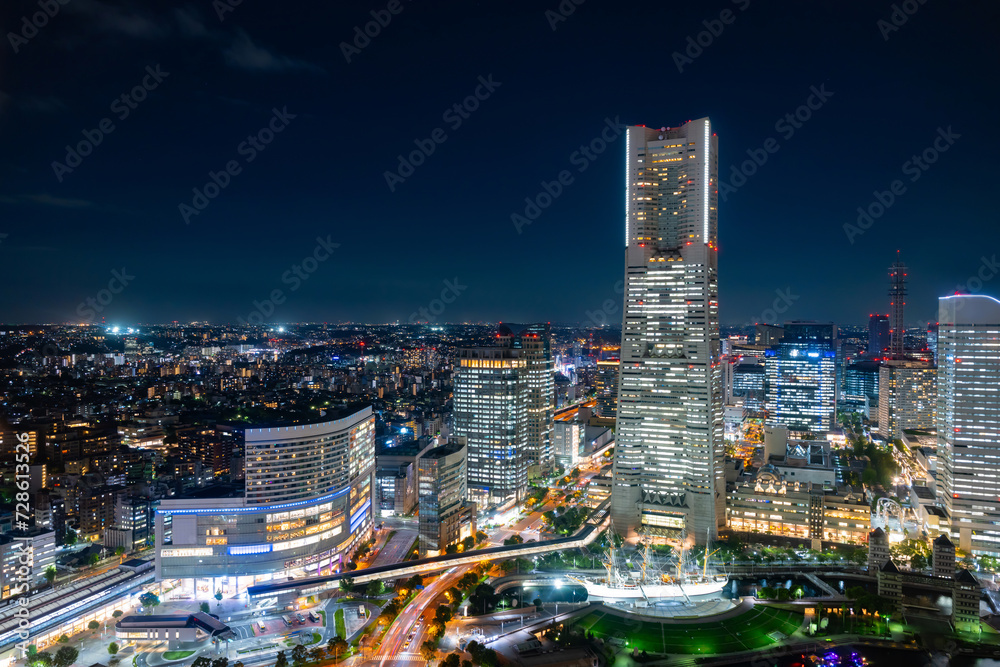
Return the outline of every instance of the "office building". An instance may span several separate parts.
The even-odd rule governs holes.
[[[554,452],[557,465],[567,471],[576,466],[580,459],[583,446],[586,428],[586,424],[573,419],[568,421],[557,421],[554,425]]]
[[[946,514],[950,520],[951,537],[960,550],[977,555],[1000,556],[1000,394],[997,390],[1000,385],[1000,301],[985,295],[954,295],[939,299],[939,316],[937,398],[938,465]]]
[[[449,547],[476,533],[476,517],[475,504],[467,501],[467,446],[464,438],[455,438],[449,443],[435,447],[422,454],[418,464],[419,521],[419,552],[421,557],[430,557],[445,553]]]
[[[895,360],[888,360],[880,367],[879,388],[878,433],[886,439],[900,438],[904,430],[921,430],[934,429],[936,425],[936,369],[929,363],[915,361]]]
[[[864,360],[849,363],[845,372],[845,380],[844,395],[854,397],[867,397],[871,405],[878,405],[879,391],[879,376],[880,362]]]
[[[791,430],[809,432],[817,434],[829,431],[834,424],[837,394],[836,371],[836,326],[830,323],[790,322],[785,325],[784,338],[765,356],[766,382],[766,403],[769,424],[786,426]]]
[[[127,552],[140,550],[149,544],[152,537],[154,505],[147,499],[128,496],[125,492],[119,492],[115,500],[113,524],[104,530],[104,545],[109,548],[123,547]]]
[[[528,466],[527,444],[528,438],[527,364],[520,349],[498,347],[494,348],[465,348],[457,351],[453,395],[454,435],[466,438],[468,449],[469,492],[479,502],[498,505],[520,502],[527,494]]]
[[[372,526],[372,495],[374,487],[374,417],[371,407],[349,408],[333,412],[322,422],[271,425],[245,428],[246,484],[210,487],[183,496],[161,500],[155,519],[156,580],[179,579],[182,591],[196,599],[209,599],[217,590],[230,597],[252,584],[290,576],[339,570],[358,544],[370,535]]]
[[[870,505],[863,496],[849,492],[846,488],[839,488],[808,482],[792,481],[773,466],[765,465],[754,475],[739,480],[727,494],[727,522],[730,529],[737,532],[767,534],[809,540],[812,548],[821,550],[823,542],[850,544],[866,543],[870,529]]]
[[[765,410],[765,367],[755,358],[745,358],[732,369],[732,396],[734,400],[741,400],[744,409],[759,412]]]
[[[776,345],[782,338],[784,334],[784,330],[781,326],[759,323],[755,325],[755,337],[754,344],[758,346],[769,347]]]
[[[888,352],[891,345],[891,327],[889,314],[871,314],[869,320],[868,341],[867,352],[870,357],[879,357],[884,356]]]
[[[555,369],[551,349],[551,330],[549,324],[533,324],[527,325],[501,324],[498,333],[499,346],[522,350],[521,356],[525,364],[527,381],[526,405],[527,409],[527,441],[525,453],[529,477],[543,476],[550,473],[553,465],[552,442],[553,417],[555,406]]]
[[[927,347],[932,356],[932,360],[935,366],[938,364],[938,322],[932,322],[928,324],[926,341],[927,343]]]
[[[425,452],[438,445],[436,438],[425,437],[390,446],[387,442],[380,445],[376,452],[376,500],[382,516],[404,515],[414,511],[418,503],[417,480],[418,459]]]
[[[620,361],[616,353],[597,361],[597,380],[596,384],[597,402],[597,416],[614,419],[617,415],[618,392]]]
[[[723,397],[718,311],[717,209],[718,142],[707,117],[672,128],[628,127],[626,131],[625,187],[625,274],[621,361],[611,513],[615,530],[630,538],[642,533],[670,537],[688,535],[700,543],[715,536],[725,520],[724,504]]]

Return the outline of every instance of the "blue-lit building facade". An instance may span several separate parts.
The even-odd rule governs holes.
[[[312,574],[339,571],[356,547],[371,534],[373,522],[374,454],[374,418],[371,407],[348,411],[332,421],[245,429],[246,488],[236,493],[164,499],[156,513],[156,581],[177,580],[184,594],[205,600],[219,591],[229,597],[253,584],[286,578],[294,573]]]
[[[787,426],[790,430],[818,433],[829,431],[834,424],[837,398],[836,357],[836,326],[830,323],[790,322],[785,325],[784,338],[765,354],[766,402],[769,424]]]

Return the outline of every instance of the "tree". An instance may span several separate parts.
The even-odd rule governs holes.
[[[379,580],[372,580],[368,585],[366,590],[368,597],[376,597],[383,594],[385,590],[385,586],[383,581]]]
[[[199,656],[192,662],[192,667],[211,667],[212,663],[210,659],[204,656]]]
[[[221,602],[223,598],[223,594],[220,589],[220,591],[218,591],[214,594],[214,598],[219,602]]]
[[[464,551],[472,550],[476,543],[475,536],[468,536],[462,540],[461,544]]]
[[[57,652],[52,661],[53,667],[68,667],[74,663],[79,655],[79,651],[75,647],[69,646],[62,646]]]
[[[48,652],[37,652],[37,650],[32,644],[29,648],[28,664],[34,667],[50,667],[53,662],[53,658]]]
[[[788,601],[791,596],[789,590],[786,588],[778,588],[776,592],[776,598],[779,602]]]
[[[309,651],[309,659],[313,662],[317,662],[323,659],[325,651],[322,647],[318,646]]]
[[[112,613],[112,617],[116,619],[121,618],[124,614],[125,613],[121,610],[116,610]]]
[[[431,661],[436,657],[437,651],[436,643],[430,640],[425,640],[420,647],[421,656],[427,661]]]
[[[344,577],[346,578],[341,579],[339,584],[340,590],[344,593],[351,593],[353,590],[355,584],[353,579],[349,577]]]
[[[44,572],[44,576],[46,580],[49,584],[52,584],[57,575],[57,571],[54,565],[49,565]]]
[[[60,643],[64,644],[69,642],[69,638],[67,634],[63,634],[57,639],[58,643]]]
[[[348,643],[340,634],[329,640],[327,644],[329,652],[333,654],[335,658],[339,659],[340,655],[344,653],[348,648]]]
[[[199,606],[201,612],[208,613],[210,612],[210,607],[208,603],[206,602],[202,602]]]
[[[276,656],[276,660],[275,667],[287,667],[288,661],[284,651],[280,651]],[[194,665],[191,667],[199,667]]]
[[[927,566],[927,558],[921,554],[914,554],[910,559],[910,564],[912,569],[919,570],[924,570]]]
[[[100,557],[98,553],[91,553],[87,558],[86,562],[88,566],[93,567],[97,565],[100,561]]]
[[[451,607],[444,605],[439,605],[436,610],[435,615],[435,619],[443,624],[445,624],[452,619],[452,611]]]
[[[461,667],[473,667],[472,661],[468,660],[463,660],[461,664]]]
[[[457,587],[465,591],[470,591],[479,583],[479,579],[473,572],[468,572],[462,576],[457,583]]]
[[[442,661],[441,666],[444,667],[460,667],[461,661],[460,656],[456,653],[451,653]]]
[[[236,661],[233,666],[234,667],[245,667],[243,662],[241,661]]]
[[[228,658],[224,657],[220,657],[212,661],[211,667],[228,667]]]
[[[416,590],[418,587],[423,585],[423,577],[419,574],[415,574],[406,581],[405,587],[412,590]]]
[[[448,544],[445,549],[445,553],[449,555],[458,553],[458,545],[454,544]]]
[[[64,535],[62,540],[63,544],[67,546],[71,546],[75,545],[78,540],[77,533],[71,527],[67,527]]]
[[[100,628],[100,623],[95,620],[91,620],[88,624],[87,626],[89,630],[95,631]]]
[[[487,542],[489,535],[483,531],[477,531],[476,536],[476,541],[479,543]]]
[[[160,601],[159,597],[155,594],[150,592],[146,592],[141,595],[139,599],[142,606],[151,609],[159,605]]]
[[[114,552],[115,556],[116,556],[120,557],[124,555],[125,551],[124,547],[120,546],[115,548]]]
[[[300,644],[295,646],[292,651],[292,657],[293,665],[302,665],[306,660],[307,655],[307,651],[306,647]]]
[[[496,598],[493,587],[485,583],[481,583],[476,588],[470,599],[470,604],[473,610],[479,613],[486,613],[496,605]]]

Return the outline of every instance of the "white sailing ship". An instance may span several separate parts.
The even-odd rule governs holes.
[[[685,564],[685,548],[681,547],[673,572],[669,574],[662,571],[658,561],[649,545],[645,544],[642,550],[637,571],[632,566],[613,545],[606,551],[602,561],[607,573],[606,577],[597,579],[584,575],[571,575],[569,579],[585,587],[590,598],[611,599],[643,599],[651,601],[674,598],[683,598],[718,593],[727,585],[728,575],[708,572],[708,561],[712,553],[707,548],[704,565],[700,572],[696,567],[692,572]]]

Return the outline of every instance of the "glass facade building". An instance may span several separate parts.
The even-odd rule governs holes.
[[[791,430],[818,433],[829,431],[834,424],[837,394],[836,365],[836,326],[828,323],[790,322],[785,325],[785,336],[765,357],[766,381],[766,405],[769,424],[785,426]]]
[[[717,254],[718,142],[707,117],[672,128],[627,127],[626,131],[625,188],[625,285],[611,513],[615,531],[632,538],[640,533],[665,537],[688,535],[700,542],[713,537],[724,523],[723,395],[718,313],[718,258]]]
[[[422,455],[418,463],[419,525],[419,550],[421,557],[438,555],[444,552],[449,545],[454,544],[468,536],[475,534],[474,509],[467,501],[467,448],[463,438],[434,448]]]
[[[939,299],[937,422],[939,476],[943,486],[943,502],[949,519],[952,538],[960,549],[969,553],[1000,556],[1000,301],[984,295],[955,295]]]
[[[343,557],[371,532],[374,471],[374,417],[370,406],[321,423],[253,428],[245,430],[246,464],[246,489],[225,496],[201,494],[193,497],[164,499],[156,513],[156,580],[179,579],[197,599],[211,596],[217,589],[230,596],[252,584],[301,569],[309,572],[338,570]]]
[[[520,502],[527,494],[528,446],[528,368],[522,350],[503,347],[490,348],[467,348],[458,350],[453,391],[454,435],[466,438],[468,449],[468,483],[478,491],[477,496],[492,504],[503,504],[509,501]]]

